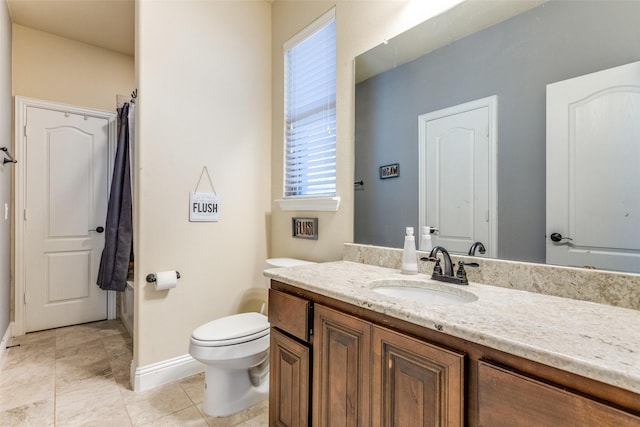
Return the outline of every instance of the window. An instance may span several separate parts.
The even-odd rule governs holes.
[[[284,198],[333,197],[336,193],[336,41],[335,11],[333,8],[284,45],[285,75],[285,111]]]

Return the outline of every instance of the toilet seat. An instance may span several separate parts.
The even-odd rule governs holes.
[[[216,347],[227,346],[252,341],[268,335],[270,326],[266,316],[259,313],[252,312],[250,313],[242,313],[224,317],[204,324],[194,330],[191,337],[192,344],[205,347]]]

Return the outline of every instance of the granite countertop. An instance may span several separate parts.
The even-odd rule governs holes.
[[[381,313],[473,342],[622,388],[640,394],[640,311],[475,283],[463,286],[431,281],[427,274],[403,275],[397,270],[346,261],[337,261],[317,264],[265,270],[266,276],[300,288]],[[479,298],[475,301],[459,305],[427,306],[418,302],[385,296],[371,290],[373,285],[368,282],[379,279],[427,280],[426,286],[448,290],[452,293],[468,291]]]

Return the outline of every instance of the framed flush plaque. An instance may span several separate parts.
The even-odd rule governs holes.
[[[380,167],[379,170],[380,179],[385,179],[398,177],[399,175],[399,163],[395,163],[393,164],[385,165]]]
[[[292,237],[297,238],[309,239],[316,240],[318,239],[318,218],[308,218],[292,217]]]

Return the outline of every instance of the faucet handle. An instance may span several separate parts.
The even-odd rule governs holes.
[[[432,275],[441,275],[443,274],[442,269],[440,263],[440,259],[436,258],[435,260],[435,264]]]
[[[430,257],[421,257],[420,260],[422,261],[426,261],[435,262],[433,273],[435,275],[441,275],[443,274],[441,265],[440,264],[441,260],[437,257],[428,256]]]
[[[475,262],[467,262],[459,261],[458,264],[458,268],[456,272],[456,277],[464,281],[465,282],[467,282],[467,276],[466,271],[463,266],[475,267],[479,267],[479,264]]]
[[[460,268],[464,266],[475,267],[479,267],[479,264],[476,262],[466,262],[460,261],[458,262],[459,268]]]

